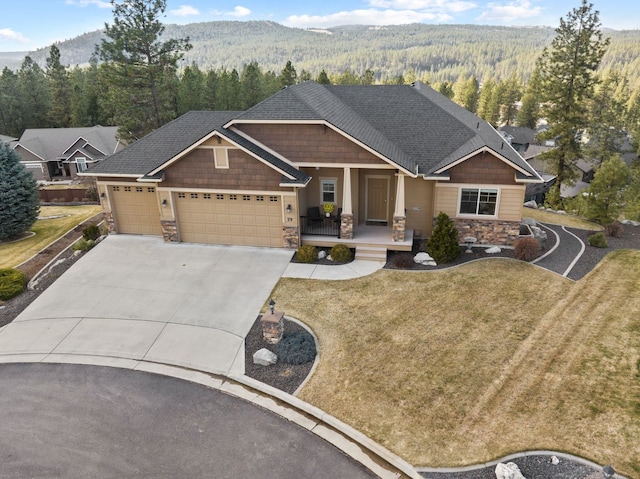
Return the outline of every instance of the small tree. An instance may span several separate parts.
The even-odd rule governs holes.
[[[460,247],[458,241],[458,232],[453,221],[449,217],[446,213],[440,212],[436,220],[436,224],[432,234],[428,241],[426,249],[428,254],[438,263],[447,263],[453,261],[460,253]]]
[[[588,197],[587,218],[596,221],[601,224],[605,225],[617,219],[623,207],[624,191],[628,184],[630,175],[628,167],[621,158],[617,155],[604,162],[596,172],[594,178],[587,191]]]
[[[39,204],[37,184],[32,174],[20,163],[20,159],[16,152],[5,143],[0,142],[0,240],[14,237],[28,230],[35,222],[39,213]]]

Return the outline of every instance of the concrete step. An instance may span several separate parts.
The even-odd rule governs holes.
[[[383,247],[361,246],[357,246],[356,249],[355,259],[358,260],[383,261],[386,261],[387,255],[387,248]]]

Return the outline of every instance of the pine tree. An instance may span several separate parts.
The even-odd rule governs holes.
[[[70,76],[66,67],[61,64],[61,57],[60,52],[56,45],[51,45],[49,55],[46,59],[46,74],[49,85],[51,101],[51,107],[49,111],[50,122],[53,127],[59,127],[66,128],[71,126],[71,111],[70,107],[71,93],[71,87]]]
[[[548,163],[550,172],[556,174],[556,181],[548,196],[547,202],[553,207],[560,207],[560,190],[563,185],[573,185],[577,177],[576,161],[581,157],[580,135],[588,125],[587,100],[592,97],[597,78],[595,74],[609,43],[609,39],[604,39],[600,28],[599,13],[593,10],[593,5],[583,0],[582,5],[568,13],[566,19],[561,19],[550,48],[545,49],[538,62],[541,80],[541,97],[544,103],[543,112],[551,127],[543,134],[542,139],[554,139],[556,147],[542,155]]]
[[[325,70],[323,69],[322,69],[318,76],[316,80],[318,84],[323,84],[327,85],[331,84],[331,82]]]
[[[292,86],[297,82],[297,73],[291,62],[292,61],[287,61],[286,65],[281,72],[279,79],[281,87]]]
[[[161,40],[165,28],[159,19],[166,11],[166,0],[111,0],[114,18],[113,25],[105,24],[105,32],[107,39],[103,39],[97,50],[100,57],[109,67],[109,87],[115,91],[109,96],[122,137],[126,139],[140,137],[161,126],[176,115],[175,92],[164,88],[173,85],[178,62],[192,46],[188,38]]]
[[[447,263],[453,261],[460,253],[460,247],[458,241],[458,232],[453,221],[449,217],[446,213],[440,212],[436,219],[436,223],[431,236],[427,243],[427,253],[438,263]]]
[[[33,176],[20,162],[19,155],[7,144],[0,141],[0,240],[15,237],[28,230],[35,222],[39,213],[39,201],[36,181]]]
[[[540,76],[539,68],[537,66],[532,73],[526,87],[524,95],[521,100],[521,106],[516,118],[516,125],[519,127],[526,127],[535,130],[540,118],[540,102],[539,98]]]
[[[18,73],[19,96],[22,112],[22,129],[29,128],[45,128],[50,126],[49,122],[50,94],[46,77],[44,72],[36,62],[28,55],[24,60]]]
[[[625,191],[629,181],[629,170],[626,164],[621,160],[619,156],[614,156],[603,163],[597,171],[587,191],[587,210],[586,217],[599,223],[605,225],[617,219],[623,207],[623,202]]]

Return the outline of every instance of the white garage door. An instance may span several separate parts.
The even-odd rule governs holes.
[[[239,245],[277,247],[283,247],[281,200],[280,196],[204,193],[179,192],[174,194],[177,219],[181,242]]]
[[[156,235],[162,235],[162,231],[160,223],[160,216],[157,202],[157,198],[154,187],[128,186],[110,186],[110,198],[116,226],[117,233],[122,233]]]

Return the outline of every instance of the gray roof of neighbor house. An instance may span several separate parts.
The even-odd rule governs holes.
[[[530,128],[526,127],[518,127],[510,125],[506,125],[501,127],[497,130],[504,132],[508,134],[513,138],[512,142],[518,144],[523,144],[521,145],[536,143],[535,137],[538,133],[536,131]]]
[[[91,175],[120,175],[143,176],[148,175],[179,155],[192,146],[214,133],[218,133],[221,137],[226,138],[266,161],[282,172],[292,177],[283,181],[303,184],[310,180],[309,176],[256,145],[235,132],[226,129],[222,126],[241,112],[231,111],[191,111],[172,121],[130,145],[126,148],[89,169],[87,173]]]
[[[9,144],[17,140],[16,138],[0,134],[0,142],[6,143],[10,143]]]
[[[418,82],[414,86],[391,85],[323,85],[313,82],[305,82],[284,89],[233,119],[226,126],[236,123],[259,120],[280,121],[325,121],[352,137],[404,169],[414,173],[417,167],[420,174],[430,175],[446,168],[462,158],[484,148],[488,148],[524,171],[534,179],[538,179],[535,172],[492,126],[431,88]]]
[[[117,127],[106,127],[98,125],[91,127],[65,128],[48,128],[26,129],[19,140],[14,146],[21,146],[38,156],[44,161],[60,160],[66,158],[65,152],[80,139],[84,139],[87,143],[102,153],[97,155],[87,151],[89,158],[94,159],[104,158],[118,151],[122,146],[117,137]],[[73,154],[74,149],[67,154]]]

